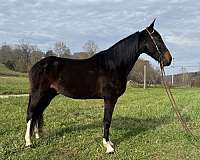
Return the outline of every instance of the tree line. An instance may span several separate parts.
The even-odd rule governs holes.
[[[53,48],[54,49],[49,50],[46,52],[41,51],[38,47],[24,41],[20,41],[19,44],[15,45],[11,45],[4,43],[0,48],[0,63],[4,64],[7,67],[12,70],[20,72],[28,72],[32,65],[34,64],[41,59],[45,57],[51,56],[55,56],[69,58],[75,58],[73,54],[71,53],[70,49],[66,44],[65,42],[56,42]],[[89,41],[85,43],[83,47],[85,52],[87,52],[87,57],[91,56],[96,53],[97,49],[98,49],[96,44],[92,41]]]
[[[51,56],[55,56],[67,58],[83,59],[88,58],[94,55],[98,50],[98,46],[94,41],[90,40],[83,45],[83,52],[74,53],[72,54],[70,49],[66,44],[65,42],[56,42],[54,45],[53,49],[49,50],[46,52],[44,52],[37,47],[29,43],[24,41],[20,41],[19,44],[13,46],[5,43],[1,45],[0,50],[0,63],[4,64],[7,67],[12,70],[20,72],[28,72],[33,64],[45,57]],[[160,75],[159,70],[155,68],[147,61],[140,59],[139,59],[130,73],[128,77],[128,79],[140,84],[141,83],[143,83],[143,69],[144,63],[147,67],[147,83],[152,84],[156,84],[160,83]]]

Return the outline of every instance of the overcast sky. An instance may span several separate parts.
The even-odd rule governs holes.
[[[161,34],[165,42],[175,59],[176,71],[177,72],[181,70],[178,66],[191,66],[186,68],[189,70],[200,69],[200,55],[199,51],[200,33],[200,0],[166,0],[168,1],[155,0],[73,0],[0,0],[0,43],[6,42],[9,44],[16,44],[20,40],[24,39],[30,43],[36,45],[44,51],[52,48],[56,41],[65,41],[70,48],[72,52],[81,51],[84,43],[88,40],[94,40],[98,45],[101,50],[109,47],[121,39],[139,30],[140,31],[150,24],[155,17],[157,17],[155,27]],[[155,61],[150,58],[152,63],[156,65]]]

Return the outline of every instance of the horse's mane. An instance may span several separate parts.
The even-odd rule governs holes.
[[[99,65],[105,69],[111,71],[117,69],[127,69],[128,71],[128,72],[132,69],[134,62],[135,58],[137,60],[136,56],[137,57],[136,53],[138,50],[139,42],[139,38],[140,32],[137,32],[121,40],[106,50],[102,51],[93,56],[97,58],[98,65]]]

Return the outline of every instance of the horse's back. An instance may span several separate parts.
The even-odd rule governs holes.
[[[67,96],[78,98],[90,96],[88,94],[92,95],[96,94],[95,91],[98,72],[97,64],[94,58],[87,59],[83,60],[71,59],[55,57],[56,56],[51,56],[41,60],[38,62],[31,68],[29,76],[31,85],[31,88],[36,89],[36,90],[40,88],[48,89],[48,88],[53,86],[58,92]]]

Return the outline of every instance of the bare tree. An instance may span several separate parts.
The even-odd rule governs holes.
[[[55,52],[54,54],[53,50],[48,50],[45,55],[45,57],[51,56],[55,56]]]
[[[11,59],[13,55],[12,54],[12,48],[8,45],[5,43],[1,46],[0,55],[1,59],[0,57],[0,63],[3,63],[4,61],[4,63]]]
[[[67,47],[65,43],[60,41],[61,42],[56,42],[55,45],[54,50],[55,54],[59,57],[66,57],[66,58],[70,56],[71,53],[69,47]]]
[[[135,65],[134,67],[129,74],[129,75],[128,79],[138,83],[140,84],[143,83],[143,79],[144,79],[143,75],[144,69],[144,65],[148,66],[147,67],[147,72],[146,77],[148,85],[149,84],[160,84],[160,74],[159,69],[155,68],[151,65],[149,61],[146,61],[142,59],[138,59],[138,60]]]
[[[94,41],[90,40],[86,42],[83,47],[84,51],[88,53],[90,57],[91,56],[94,55],[97,51],[98,50],[98,46],[97,45]]]
[[[37,47],[32,45],[29,44],[31,43],[24,41],[26,40],[22,40],[18,43],[20,43],[19,46],[18,46],[22,53],[22,58],[21,56],[22,60],[26,61],[24,62],[25,66],[25,70],[28,72],[31,66],[31,56],[32,52],[37,51]]]

